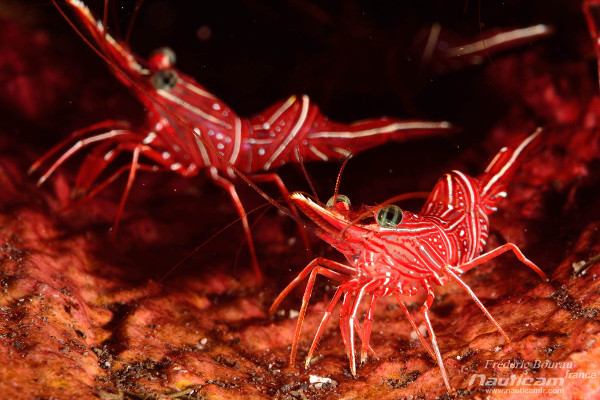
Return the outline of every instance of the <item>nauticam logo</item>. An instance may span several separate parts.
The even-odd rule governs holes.
[[[572,371],[573,362],[557,362],[536,360],[532,361],[520,361],[516,360],[502,361],[489,360],[486,364],[486,367],[492,367],[497,370],[508,369],[524,369],[520,375],[512,374],[508,376],[500,377],[489,376],[485,374],[471,374],[469,381],[469,387],[479,386],[484,393],[495,394],[538,394],[542,393],[549,394],[559,394],[564,393],[565,380],[593,379],[597,379],[599,375],[595,372]],[[560,372],[556,371],[552,374],[556,374],[560,376],[545,377],[532,375],[532,372],[526,368],[535,368],[539,370],[549,369],[564,370]]]
[[[470,379],[469,385],[473,385],[478,381],[478,386],[499,387],[528,386],[537,387],[548,387],[563,386],[565,381],[565,377],[535,377],[524,375],[517,376],[513,374],[508,377],[501,378],[489,377],[484,374],[473,374]]]

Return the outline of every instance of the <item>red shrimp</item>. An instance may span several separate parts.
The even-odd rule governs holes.
[[[343,297],[340,318],[341,333],[350,364],[351,374],[356,375],[355,346],[355,329],[361,341],[361,362],[365,361],[368,352],[373,352],[369,344],[374,308],[378,298],[391,295],[395,296],[423,345],[438,364],[447,390],[451,389],[443,361],[430,320],[429,311],[434,299],[432,284],[441,285],[454,281],[466,291],[509,343],[508,336],[460,276],[467,271],[508,251],[512,251],[518,259],[546,280],[545,275],[535,264],[525,257],[515,244],[508,243],[482,254],[488,235],[488,215],[496,211],[498,202],[506,196],[505,188],[517,169],[518,162],[534,145],[542,129],[537,130],[514,149],[503,148],[480,177],[472,178],[459,171],[452,171],[439,180],[419,213],[404,211],[395,205],[376,206],[365,212],[351,210],[347,197],[335,194],[326,205],[319,204],[302,193],[296,192],[291,195],[293,203],[317,225],[316,234],[344,255],[348,265],[319,257],[313,260],[277,297],[270,309],[272,314],[292,289],[308,276],[292,347],[290,361],[294,363],[303,322],[317,275],[322,275],[340,283],[322,318],[305,361],[307,368],[335,304]],[[431,341],[431,347],[420,332],[400,296],[414,296],[421,287],[427,292],[427,298],[421,309]],[[366,295],[370,297],[369,307],[361,327],[357,319],[358,306]],[[363,222],[365,215],[373,216],[375,221]]]
[[[413,120],[400,120],[383,117],[346,124],[329,121],[306,96],[292,96],[249,118],[241,118],[227,105],[190,77],[174,68],[175,55],[172,50],[164,48],[157,50],[147,61],[132,53],[127,45],[109,35],[101,22],[97,20],[80,0],[67,0],[91,40],[84,38],[109,65],[113,73],[143,104],[147,110],[143,126],[133,126],[127,122],[106,120],[80,130],[59,144],[32,165],[30,172],[37,170],[43,165],[50,164],[37,183],[41,184],[70,157],[85,147],[94,146],[90,154],[86,156],[76,178],[74,193],[86,193],[89,198],[123,174],[128,173],[128,178],[115,219],[115,230],[119,221],[127,198],[138,170],[150,171],[170,170],[186,177],[197,175],[201,169],[206,169],[213,182],[228,192],[241,219],[256,275],[261,276],[246,214],[232,181],[239,174],[247,182],[274,182],[289,203],[289,193],[279,176],[271,170],[287,163],[317,160],[324,161],[335,160],[350,152],[355,153],[381,144],[389,140],[402,141],[448,131],[450,123]],[[120,153],[132,152],[131,162],[103,181],[99,177]],[[55,7],[65,15],[54,0]]]
[[[519,28],[499,28],[485,31],[481,31],[477,40],[471,39],[467,40],[455,36],[451,30],[443,30],[441,24],[435,23],[428,29],[425,45],[420,56],[420,66],[424,69],[428,69],[438,73],[463,69],[469,66],[479,65],[488,60],[494,55],[508,49],[513,49],[520,46],[529,45],[533,42],[549,36],[554,32],[553,28],[544,24],[540,24]]]

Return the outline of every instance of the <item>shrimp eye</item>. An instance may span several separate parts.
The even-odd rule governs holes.
[[[154,70],[167,69],[172,67],[176,62],[176,57],[175,52],[171,49],[167,47],[162,47],[155,50],[151,55],[148,61],[149,61],[150,67]]]
[[[176,62],[176,55],[174,51],[170,48],[168,47],[160,47],[153,52],[153,54],[162,55],[166,57],[171,65],[174,65]]]
[[[379,226],[386,228],[393,228],[399,225],[402,221],[403,217],[403,213],[401,208],[395,205],[386,205],[379,209],[376,215],[376,221]]]
[[[348,210],[350,205],[351,205],[350,199],[346,196],[342,194],[338,194],[337,197],[337,201],[333,195],[328,201],[327,200],[326,207],[331,208],[335,206],[337,208],[342,207],[347,210]],[[338,206],[339,202],[344,204],[341,204]]]
[[[156,72],[152,77],[152,83],[156,89],[161,90],[171,90],[176,86],[178,79],[177,73],[173,70],[169,69],[164,69]]]

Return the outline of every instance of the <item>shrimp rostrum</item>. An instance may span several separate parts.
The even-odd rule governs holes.
[[[459,275],[508,251],[512,251],[518,259],[545,280],[545,275],[534,263],[527,259],[515,244],[508,243],[482,254],[488,235],[489,224],[488,215],[496,211],[498,202],[506,196],[505,188],[517,169],[518,162],[536,143],[541,131],[540,128],[514,149],[503,148],[480,177],[472,178],[459,171],[453,171],[445,175],[438,181],[419,213],[404,211],[392,204],[374,206],[365,222],[365,212],[351,210],[347,197],[337,194],[325,205],[319,204],[304,194],[296,192],[291,195],[292,201],[317,226],[316,234],[343,254],[347,260],[345,264],[322,258],[316,258],[283,290],[271,307],[271,312],[275,311],[283,299],[297,285],[308,276],[292,347],[290,362],[294,363],[303,321],[312,289],[319,274],[340,283],[323,316],[305,361],[307,368],[333,309],[341,299],[340,321],[342,338],[349,359],[351,374],[356,375],[355,335],[361,340],[361,362],[365,361],[368,353],[374,353],[369,345],[374,309],[377,299],[383,296],[395,296],[424,347],[437,362],[447,389],[451,388],[428,312],[435,298],[432,284],[441,285],[453,281],[466,291],[509,344],[509,337]],[[422,288],[428,295],[420,309],[431,341],[430,345],[417,327],[401,296],[413,296]],[[360,304],[365,297],[370,299],[368,309],[361,326],[357,316]]]

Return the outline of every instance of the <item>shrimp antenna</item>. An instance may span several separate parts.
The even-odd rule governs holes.
[[[129,44],[130,39],[132,32],[133,26],[134,24],[140,8],[143,3],[143,0],[139,0],[141,1],[137,2],[134,9],[129,23],[128,26],[125,37],[125,43]]]
[[[176,264],[172,266],[156,281],[160,284],[162,282],[183,264],[187,261],[193,256],[202,248],[214,239],[230,228],[236,224],[240,221],[242,217],[238,217],[224,227],[220,229],[202,242],[180,259]],[[266,203],[261,205],[246,213],[248,215],[257,211],[263,208],[266,208],[272,204]],[[143,308],[150,299],[150,294],[148,294],[143,300],[139,308]]]
[[[122,33],[120,27],[118,15],[117,5],[116,0],[113,0],[111,3],[112,12],[112,16],[114,23],[115,36],[122,37]],[[104,0],[106,1],[110,1],[111,0]],[[108,29],[108,27],[105,28]]]
[[[109,0],[105,0],[104,3],[102,24],[102,31],[105,33],[107,33],[108,20],[109,8]]]
[[[301,155],[299,150],[299,146],[295,146],[295,153],[304,175],[307,181],[313,195],[316,200],[320,203],[318,196],[314,187],[311,179],[305,166],[302,155]]]
[[[350,152],[347,152],[344,157],[344,159],[337,177],[335,186],[334,190],[334,194],[333,198],[335,203],[337,202],[337,198],[338,196],[341,179],[342,174],[347,164],[352,157],[354,155]]]

